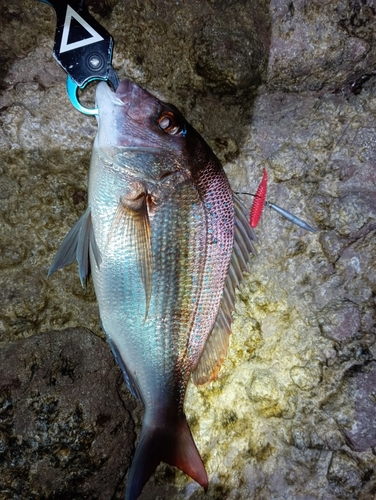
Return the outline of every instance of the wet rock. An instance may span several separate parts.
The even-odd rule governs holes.
[[[308,3],[303,0],[273,0],[270,4],[273,30],[269,61],[268,82],[273,89],[282,89],[290,91],[349,90],[362,74],[372,72],[376,62],[376,53],[374,48],[375,26],[375,10],[373,2],[365,2],[348,0],[339,4],[328,1],[315,0]]]
[[[355,385],[355,400],[354,419],[350,430],[346,431],[346,435],[355,451],[364,451],[368,449],[373,449],[376,445],[376,421],[375,417],[376,407],[376,363],[372,363],[356,375],[354,383]]]
[[[25,57],[47,39],[50,40],[53,35],[54,29],[52,25],[53,18],[53,13],[46,10],[42,12],[35,3],[18,1],[10,2],[0,1],[0,21],[1,25],[0,50],[1,73],[0,74],[0,89],[5,88],[7,84],[4,79],[11,66],[12,62]],[[52,57],[48,55],[48,58],[52,61]],[[57,72],[54,68],[52,72]]]
[[[283,393],[279,388],[276,380],[270,372],[260,370],[255,373],[248,388],[247,392],[250,399],[261,414],[267,417],[275,416],[280,416],[283,412]]]
[[[328,471],[328,479],[333,489],[333,493],[340,497],[350,493],[357,494],[361,488],[362,482],[356,462],[346,453],[338,452],[333,455]]]
[[[117,490],[123,491],[124,477],[130,462],[134,446],[133,422],[121,396],[122,377],[119,368],[115,365],[108,347],[104,341],[85,329],[70,329],[57,332],[42,333],[26,339],[12,342],[0,348],[1,379],[0,384],[0,498],[84,498],[103,499],[114,498]]]
[[[321,315],[322,319],[321,324],[322,331],[331,338],[341,342],[356,337],[360,331],[361,323],[361,314],[357,306],[350,302],[341,301],[341,302],[332,301],[322,310]]]
[[[321,369],[320,364],[314,361],[310,361],[307,365],[303,366],[293,366],[290,371],[290,376],[293,381],[300,389],[305,390],[309,390],[314,388],[320,383],[321,379]]]
[[[222,159],[234,191],[255,192],[265,167],[269,175],[268,199],[307,221],[319,231],[310,235],[266,208],[258,228],[258,253],[238,293],[231,346],[217,381],[202,390],[189,386],[186,407],[192,431],[209,473],[210,485],[206,500],[245,498],[374,499],[376,470],[373,389],[375,356],[376,223],[375,146],[376,79],[375,6],[374,0],[337,2],[313,0],[155,2],[140,0],[88,2],[93,14],[115,37],[114,64],[120,77],[127,76],[180,108]],[[0,341],[4,350],[39,337],[39,332],[84,326],[102,336],[92,282],[82,289],[74,264],[46,279],[48,267],[64,235],[86,208],[87,174],[96,122],[72,109],[66,96],[65,75],[51,57],[55,17],[50,6],[33,0],[4,1],[0,1],[0,41],[2,65],[0,107]],[[88,496],[95,473],[108,465],[90,456],[93,433],[112,425],[103,409],[101,418],[91,409],[80,413],[76,394],[63,399],[62,380],[72,388],[70,364],[57,370],[47,354],[38,364],[37,372],[49,374],[40,383],[40,396],[31,396],[22,408],[33,416],[20,426],[38,422],[39,441],[4,425],[0,433],[0,457],[17,456],[17,471],[6,467],[6,477],[24,491],[47,492],[48,481],[55,481],[57,492],[74,485]],[[142,498],[204,499],[203,490],[176,469],[162,464],[145,488]],[[118,407],[118,378],[98,380],[98,392],[114,399],[106,405]],[[127,463],[117,469],[109,465],[115,497],[121,497]],[[14,420],[7,392],[21,390],[10,381],[3,402],[4,423]],[[98,340],[88,349],[85,334],[76,345],[79,352],[103,353],[104,345]],[[93,388],[91,375],[82,373],[80,398]],[[93,84],[81,97],[88,106],[93,104]],[[74,472],[71,466],[74,438],[78,447]],[[31,458],[39,461],[35,470],[27,467]],[[141,423],[137,412],[133,414],[137,431]],[[118,453],[119,459],[129,461],[129,455]],[[251,198],[243,195],[244,204],[251,205]],[[126,435],[119,431],[118,442]]]
[[[210,89],[217,94],[233,94],[240,90],[248,89],[248,93],[252,87],[258,86],[264,77],[263,71],[267,60],[267,44],[265,35],[268,31],[267,17],[263,8],[255,2],[252,6],[252,16],[243,15],[247,12],[241,4],[234,2],[233,6],[224,5],[218,10],[212,22],[205,21],[195,39],[192,55],[198,75],[202,76]],[[216,35],[213,38],[213,31]]]

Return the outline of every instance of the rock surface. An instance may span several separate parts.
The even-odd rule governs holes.
[[[121,78],[126,76],[178,106],[206,139],[223,162],[234,190],[254,192],[266,167],[269,178],[268,199],[297,215],[319,230],[311,235],[266,208],[258,229],[258,255],[239,290],[230,349],[217,381],[202,390],[189,386],[186,409],[194,436],[208,470],[210,485],[207,495],[181,472],[162,464],[144,489],[141,499],[169,498],[174,499],[349,499],[370,500],[376,497],[375,301],[376,281],[376,43],[376,2],[372,0],[311,0],[152,2],[148,0],[89,0],[91,11],[115,38],[114,64]],[[96,122],[71,108],[65,90],[65,76],[51,56],[55,18],[50,6],[32,0],[0,1],[0,39],[2,70],[0,77],[0,355],[1,393],[0,498],[19,499],[19,488],[29,488],[29,498],[63,498],[53,495],[77,485],[76,498],[120,498],[135,436],[128,410],[132,410],[136,433],[140,425],[140,409],[119,386],[119,373],[102,336],[92,283],[82,290],[74,265],[46,279],[47,269],[62,238],[86,207],[87,173]],[[115,439],[109,434],[113,420],[104,422],[102,438],[120,448],[116,463],[100,459],[103,448],[91,456],[93,437],[100,429],[96,417],[108,407],[117,415],[120,427]],[[82,361],[74,369],[74,382],[62,364],[62,352]],[[98,383],[98,406],[91,405],[93,385]],[[88,327],[94,334],[73,330],[58,333],[57,329]],[[92,88],[81,97],[85,103],[93,103]],[[30,380],[35,355],[38,369]],[[89,401],[84,412],[77,399]],[[15,457],[17,474],[7,457]],[[49,383],[56,366],[56,385]],[[6,403],[11,392],[17,404]],[[29,435],[23,430],[39,423]],[[60,353],[52,339],[65,348]],[[75,451],[71,441],[77,438],[78,447]]]
[[[0,364],[2,374],[0,384],[0,499],[47,498],[76,498],[105,499],[114,498],[117,490],[123,492],[125,472],[129,466],[134,448],[134,425],[126,406],[134,409],[135,405],[121,397],[122,376],[105,342],[87,330],[78,328],[45,333],[9,343],[0,350]]]

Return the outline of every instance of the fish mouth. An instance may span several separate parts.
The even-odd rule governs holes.
[[[104,99],[110,99],[113,104],[121,106],[127,105],[134,100],[140,100],[142,93],[146,92],[133,82],[127,79],[124,79],[120,81],[116,91],[113,91],[111,87],[107,83],[102,81],[98,85],[96,91],[96,101],[97,105]]]
[[[96,92],[96,102],[99,113],[99,115],[112,107],[113,110],[115,107],[122,108],[122,112],[135,122],[142,123],[147,113],[151,114],[155,105],[158,100],[147,91],[138,86],[137,84],[127,79],[125,79],[120,81],[116,91],[113,91],[104,81],[98,84]]]
[[[122,96],[129,95],[135,88],[139,88],[137,85],[130,80],[126,79],[122,79],[119,83],[117,88],[115,92],[115,95],[121,99]]]
[[[103,103],[109,99],[113,104],[123,106],[124,103],[119,96],[123,94],[117,95],[117,91],[113,91],[107,82],[101,81],[97,86],[95,95],[96,99],[96,106],[99,107],[101,106],[101,103]],[[119,87],[120,84],[124,82],[120,82]]]

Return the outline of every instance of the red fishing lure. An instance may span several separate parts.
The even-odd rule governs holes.
[[[263,171],[263,177],[255,195],[254,201],[251,209],[250,216],[250,224],[252,228],[256,227],[260,219],[265,202],[267,190],[267,173],[265,168]]]

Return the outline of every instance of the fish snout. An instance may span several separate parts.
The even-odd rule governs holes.
[[[138,123],[143,123],[147,126],[147,120],[154,111],[156,100],[151,94],[130,80],[125,79],[120,82],[114,95],[116,100],[120,100],[126,108],[125,111],[130,119]]]
[[[121,80],[116,90],[115,94],[121,99],[129,95],[137,85],[132,82],[133,81],[126,79],[122,79],[124,80]]]

